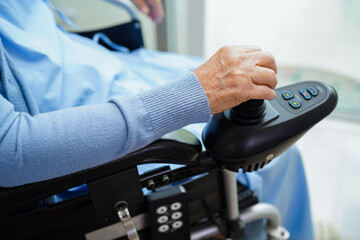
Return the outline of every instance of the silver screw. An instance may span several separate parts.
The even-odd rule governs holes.
[[[170,180],[169,176],[165,174],[165,175],[162,176],[162,178],[163,182],[168,183]]]
[[[155,182],[154,181],[150,179],[150,180],[147,181],[147,184],[148,188],[153,188],[155,186]]]
[[[267,159],[268,161],[272,159],[274,156],[274,154],[270,154],[266,157],[266,161]]]

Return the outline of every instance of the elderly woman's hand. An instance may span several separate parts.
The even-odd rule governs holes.
[[[207,96],[212,114],[218,113],[224,111],[250,99],[265,99],[270,100],[275,98],[276,94],[274,90],[277,84],[277,80],[276,76],[277,70],[276,64],[273,56],[269,53],[261,50],[260,48],[252,46],[225,46],[219,50],[207,61],[196,69],[194,71]]]
[[[131,0],[136,6],[139,10],[150,17],[154,22],[158,23],[162,20],[164,16],[164,12],[161,0]]]

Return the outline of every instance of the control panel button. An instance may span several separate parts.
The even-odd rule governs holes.
[[[282,94],[283,98],[286,100],[293,98],[295,96],[289,91],[284,91]]]
[[[174,229],[178,229],[178,228],[182,227],[183,223],[182,221],[177,221],[173,223],[172,226]]]
[[[164,215],[162,216],[161,216],[157,219],[158,223],[162,224],[167,222],[169,218],[167,217],[169,216]]]
[[[311,99],[311,97],[309,93],[307,93],[309,92],[303,89],[302,89],[299,91],[302,96],[307,100]]]
[[[180,209],[181,207],[181,203],[180,202],[176,202],[172,204],[170,208],[171,208],[171,210],[175,211]]]
[[[294,108],[297,109],[301,107],[301,106],[300,102],[296,99],[292,100],[288,103]]]
[[[156,214],[165,214],[163,213],[167,212],[167,207],[165,206],[159,206],[161,207],[157,208],[156,212],[158,213]]]
[[[161,225],[158,229],[159,232],[162,233],[168,231],[170,227],[168,226],[170,225]]]
[[[312,96],[317,96],[318,94],[318,90],[314,87],[308,87],[308,91],[310,92]]]
[[[171,217],[173,220],[176,220],[181,218],[182,217],[182,213],[180,212],[176,212],[172,214]]]

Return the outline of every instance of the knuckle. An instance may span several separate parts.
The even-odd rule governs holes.
[[[255,83],[256,79],[258,78],[257,75],[259,75],[259,72],[257,68],[255,66],[254,68],[250,68],[248,72],[250,80],[251,80],[251,82]]]
[[[219,51],[219,57],[222,64],[226,66],[232,66],[234,65],[236,61],[236,57],[234,55],[234,50],[233,46],[223,46]]]
[[[251,94],[251,97],[253,97],[257,94],[258,90],[257,85],[254,83],[249,83],[248,82],[247,87],[248,91],[250,96]]]
[[[267,60],[271,65],[276,67],[276,64],[275,59],[272,53],[265,51],[265,57]]]
[[[243,50],[249,52],[258,51],[262,51],[262,49],[257,46],[253,45],[242,45]]]
[[[232,55],[233,49],[233,48],[234,47],[230,46],[226,45],[228,46],[223,46],[219,51],[221,56],[226,58]]]
[[[270,59],[274,59],[274,57],[271,53],[267,51],[263,51],[264,56]]]

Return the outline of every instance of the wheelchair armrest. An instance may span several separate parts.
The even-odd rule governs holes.
[[[189,165],[196,164],[196,159],[201,152],[202,148],[200,141],[191,133],[183,129],[180,129],[167,135],[143,148],[127,155],[123,157],[102,165],[57,178],[12,188],[4,188],[0,189],[0,217],[12,212],[15,210],[33,203],[40,200],[84,183],[89,183],[106,177],[116,172],[122,171],[132,167],[147,163],[164,163]]]

